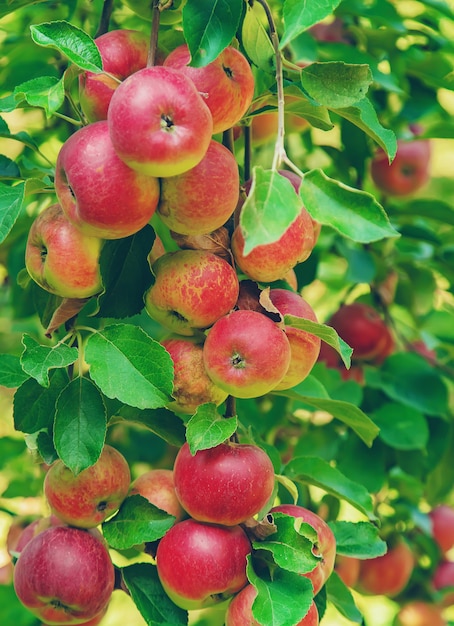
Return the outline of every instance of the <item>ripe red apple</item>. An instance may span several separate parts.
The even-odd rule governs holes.
[[[274,468],[268,455],[259,447],[255,445],[229,442],[224,442],[212,448],[198,451],[192,456],[187,442],[181,447],[176,457],[174,465],[174,480],[176,494],[183,507],[192,518],[202,521],[232,526],[243,522],[255,515],[265,506],[272,496],[274,487]]]
[[[284,331],[268,317],[260,312],[249,310],[237,310],[220,318],[210,329],[204,344],[203,355],[206,371],[214,383],[232,395],[239,398],[251,398],[263,395],[272,390],[283,378],[289,367],[291,352],[290,344]]]
[[[346,586],[354,588],[358,580],[361,562],[358,558],[338,554],[336,556],[334,569]]]
[[[252,610],[252,605],[257,595],[257,589],[251,584],[247,584],[233,599],[230,603],[227,609],[225,619],[225,626],[260,626],[259,622],[253,617]],[[318,626],[319,622],[319,618],[317,608],[313,601],[307,613],[295,626]]]
[[[105,445],[96,463],[76,475],[59,459],[52,464],[45,477],[44,484],[44,493],[50,508],[53,513],[67,524],[83,528],[92,528],[98,525],[118,510],[129,491],[131,478],[129,466],[124,456],[117,450],[109,445]]]
[[[358,581],[358,590],[362,593],[374,595],[385,595],[391,597],[396,596],[405,589],[412,573],[415,563],[413,554],[411,549],[405,541],[401,539],[391,546],[388,546],[388,550],[386,554],[372,559],[362,560],[360,570]]]
[[[39,533],[23,548],[14,570],[14,589],[21,603],[35,615],[48,624],[76,624],[90,620],[104,610],[110,600],[114,587],[114,568],[108,551],[104,544],[91,533],[85,530],[64,526],[56,526]]]
[[[318,539],[317,551],[321,558],[319,564],[310,572],[303,574],[303,576],[309,579],[312,583],[315,595],[319,592],[331,574],[334,568],[336,553],[336,541],[333,533],[327,523],[318,515],[306,508],[298,505],[284,504],[272,508],[269,513],[279,512],[287,514],[301,521],[310,525],[316,531]]]
[[[290,344],[291,352],[291,358],[289,367],[281,382],[274,388],[277,390],[288,389],[300,383],[307,377],[318,358],[320,350],[321,341],[319,337],[302,330],[291,327],[286,325],[284,329]],[[288,314],[312,321],[316,322],[318,321],[315,313],[310,304],[297,293],[284,289],[270,289],[269,296],[273,304],[283,316]]]
[[[428,513],[432,528],[432,535],[435,541],[438,545],[443,555],[447,553],[454,545],[454,508],[446,504],[441,504],[435,507]]]
[[[201,250],[178,250],[159,257],[152,267],[155,278],[155,282],[145,294],[145,307],[149,316],[170,330],[182,335],[193,335],[195,329],[204,329],[210,327],[218,319],[233,309],[237,300],[239,291],[239,282],[235,271],[229,263],[220,257],[210,252]]]
[[[170,67],[155,66],[142,69],[125,79],[114,92],[108,111],[108,124],[113,145],[120,158],[133,169],[150,176],[161,177],[175,176],[189,170],[201,161],[207,150],[211,139],[213,124],[210,111],[192,81],[180,71]]]
[[[246,570],[247,557],[251,550],[251,545],[245,531],[239,526],[224,526],[204,523],[188,518],[174,525],[159,542],[156,557],[157,571],[164,589],[175,604],[185,609],[197,609],[215,605],[227,599],[244,587],[247,583]]]
[[[144,497],[151,503],[176,518],[176,521],[181,521],[185,515],[185,513],[176,495],[174,486],[173,471],[169,469],[158,468],[149,470],[139,475],[131,484],[130,495],[138,494]]]
[[[54,515],[41,517],[34,520],[24,528],[18,539],[16,546],[14,548],[13,553],[16,555],[20,554],[24,548],[35,536],[51,527],[65,525],[61,519]]]
[[[63,145],[57,157],[55,180],[55,189],[63,210],[71,221],[85,234],[106,239],[114,239],[126,237],[135,233],[147,224],[155,212],[159,197],[159,183],[157,179],[135,171],[129,167],[117,156],[110,139],[107,121],[100,121],[81,128],[69,137]]]
[[[106,120],[108,107],[113,93],[121,81],[138,70],[146,67],[149,47],[149,36],[139,31],[126,29],[116,29],[105,33],[94,40],[101,56],[104,73],[94,73],[86,71],[79,75],[79,100],[82,110],[89,122]]]
[[[188,337],[174,336],[162,340],[161,343],[169,353],[174,365],[174,385],[172,395],[175,400],[169,404],[168,408],[180,413],[194,415],[199,405],[210,402],[219,406],[227,397],[228,393],[216,386],[206,373],[203,361],[203,343]]]
[[[426,184],[430,176],[431,143],[426,139],[414,139],[410,141],[398,140],[396,156],[390,165],[388,157],[380,147],[372,159],[370,172],[372,179],[378,189],[387,194],[395,196],[406,196],[416,192]]]
[[[454,592],[450,591],[454,586],[454,561],[446,560],[442,560],[437,566],[433,575],[432,583],[435,591],[443,592],[443,596],[440,602],[441,606],[447,607],[454,604]]]
[[[157,211],[161,219],[170,230],[180,234],[191,235],[207,234],[223,226],[232,214],[237,205],[239,194],[239,175],[237,163],[231,151],[218,142],[212,140],[205,155],[197,165],[181,175],[161,179],[161,193]]]
[[[182,44],[171,52],[166,58],[163,63],[165,67],[177,68],[193,81],[197,89],[204,97],[206,103],[211,112],[213,120],[213,133],[219,133],[232,127],[239,122],[250,106],[254,93],[254,77],[248,61],[240,51],[230,46],[224,49],[215,60],[203,67],[192,67],[187,64],[192,60],[187,44]]]
[[[420,600],[410,600],[401,607],[396,617],[395,626],[448,626],[448,622],[443,617],[441,608],[435,604]]]
[[[286,178],[291,182],[296,192],[299,193],[300,188],[301,184],[301,180],[302,180],[300,176],[294,172],[290,170],[286,170],[280,169],[279,173]],[[321,230],[321,223],[316,221],[311,217],[312,224],[314,229],[314,245],[315,245],[319,237]]]
[[[43,210],[34,221],[29,231],[25,253],[25,263],[28,273],[35,282],[44,289],[63,298],[86,298],[101,292],[102,286],[99,265],[99,257],[103,242],[100,238],[89,236],[83,233],[71,223],[63,212],[59,204],[54,204]]]

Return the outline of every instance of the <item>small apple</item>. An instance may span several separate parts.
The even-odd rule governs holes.
[[[183,507],[192,518],[202,521],[231,526],[241,523],[254,516],[265,506],[272,496],[274,487],[274,468],[268,455],[257,445],[225,442],[209,449],[199,450],[192,456],[187,442],[181,447],[176,457],[174,465],[174,480],[176,494]]]
[[[434,572],[432,582],[434,590],[443,594],[440,602],[441,606],[446,607],[454,605],[454,592],[451,591],[454,586],[454,561],[443,559],[437,566]]]
[[[158,468],[149,470],[139,475],[131,484],[130,495],[138,494],[144,497],[151,503],[176,518],[176,521],[181,521],[185,515],[185,513],[176,495],[174,486],[173,471],[169,469]]]
[[[107,121],[99,121],[79,129],[66,140],[59,152],[56,164],[55,189],[63,210],[69,219],[85,234],[106,239],[114,239],[126,237],[134,234],[148,223],[157,207],[160,192],[158,179],[137,172],[130,168],[117,156],[110,139]]]
[[[114,587],[114,568],[108,551],[103,542],[86,530],[64,526],[55,526],[47,529],[35,536],[23,549],[16,563],[14,571],[14,588],[20,602],[35,615],[47,624],[78,624],[92,619],[104,610],[110,600]]]
[[[100,292],[102,287],[99,264],[99,258],[103,242],[100,238],[89,236],[81,232],[64,214],[59,204],[54,204],[43,210],[34,221],[29,231],[25,253],[25,265],[30,276],[38,285],[49,292],[64,298],[87,298]]]
[[[161,179],[161,193],[157,212],[163,222],[170,230],[180,234],[189,235],[200,235],[209,233],[223,226],[233,213],[237,205],[239,194],[239,176],[238,167],[234,156],[227,148],[218,142],[211,140],[205,155],[197,165],[181,175]]]
[[[203,355],[206,371],[213,382],[233,396],[240,398],[251,398],[261,396],[272,390],[283,378],[289,367],[291,355],[290,343],[284,331],[268,317],[260,312],[249,310],[237,310],[220,318],[210,329],[204,344]]]
[[[351,41],[345,36],[345,24],[341,18],[337,17],[329,21],[322,21],[315,24],[308,29],[308,32],[317,40],[322,42],[351,43]]]
[[[409,600],[401,607],[396,617],[394,624],[394,626],[448,626],[448,622],[443,617],[441,608],[435,604],[420,600]]]
[[[411,549],[403,539],[399,539],[394,545],[388,545],[388,552],[381,556],[370,559],[362,560],[359,575],[357,588],[362,593],[373,595],[385,595],[389,597],[394,597],[404,590],[412,574],[415,562],[413,554]]]
[[[106,120],[108,107],[114,91],[124,79],[138,70],[146,67],[148,55],[149,39],[148,35],[139,31],[127,29],[116,29],[105,33],[96,38],[94,42],[98,49],[102,60],[103,73],[84,72],[79,75],[79,100],[82,110],[89,122]]]
[[[358,558],[337,554],[335,561],[334,569],[346,586],[354,588],[358,580],[361,562]]]
[[[210,111],[192,81],[180,71],[171,67],[154,66],[145,68],[136,72],[124,80],[114,92],[108,109],[108,121],[110,134],[113,146],[119,157],[131,168],[149,176],[160,177],[176,176],[194,167],[201,161],[207,150],[211,139],[213,124]]]
[[[45,477],[44,484],[44,493],[50,508],[53,513],[67,524],[83,528],[92,528],[98,525],[118,510],[129,491],[131,478],[129,466],[124,456],[117,450],[109,445],[105,445],[96,463],[76,475],[59,459],[52,464]]]
[[[443,555],[445,555],[454,545],[454,508],[447,504],[441,504],[434,507],[434,508],[428,513],[432,528],[432,535],[435,541],[438,545]]]
[[[159,542],[156,555],[157,571],[164,589],[176,605],[186,610],[199,609],[215,605],[228,599],[247,584],[246,570],[247,558],[251,551],[251,544],[244,530],[239,526],[224,526],[205,523],[190,519],[179,522],[171,527]]]
[[[390,165],[385,151],[380,148],[372,158],[370,172],[373,181],[379,190],[387,194],[395,196],[406,196],[414,193],[420,189],[429,181],[430,173],[431,143],[426,139],[414,139],[409,141],[398,140],[396,156]]]
[[[194,335],[194,329],[206,329],[221,317],[233,309],[237,300],[239,291],[239,282],[235,271],[229,263],[213,253],[201,250],[179,250],[165,254],[156,260],[152,267],[156,281],[145,294],[145,308],[150,317],[172,331],[182,335]]]
[[[185,43],[172,50],[163,63],[165,67],[177,68],[193,81],[197,89],[204,97],[206,103],[212,115],[213,123],[213,134],[229,129],[239,122],[250,106],[254,93],[254,77],[248,61],[244,55],[237,49],[229,46],[222,51],[215,60],[203,67],[193,67],[188,65],[191,59],[189,48]]]
[[[336,541],[333,533],[327,523],[318,515],[306,508],[298,505],[284,504],[272,508],[269,513],[280,512],[289,515],[302,522],[309,524],[316,531],[318,539],[317,551],[321,558],[320,561],[313,570],[302,575],[311,581],[315,595],[319,592],[331,574],[334,568],[336,553]]]
[[[206,373],[203,360],[203,343],[190,337],[174,336],[162,340],[161,343],[169,353],[174,365],[174,385],[172,395],[175,401],[170,403],[167,407],[178,413],[194,415],[199,405],[212,402],[218,406],[223,403],[227,396],[227,392],[216,386]]]

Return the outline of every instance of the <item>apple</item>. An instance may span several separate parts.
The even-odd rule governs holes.
[[[275,322],[260,312],[249,310],[236,310],[216,321],[209,331],[204,344],[203,357],[206,370],[213,382],[233,396],[240,398],[252,398],[264,395],[276,387],[286,373],[290,364],[291,350],[289,341],[285,333]]]
[[[155,468],[147,471],[141,474],[132,482],[130,490],[130,495],[138,494],[144,497],[152,504],[176,518],[176,521],[180,521],[185,517],[185,513],[176,495],[175,491],[173,475],[173,470],[162,468]]]
[[[294,172],[290,170],[286,170],[280,169],[279,173],[286,178],[291,182],[296,192],[299,194],[301,184],[301,180],[302,180],[300,176]],[[321,223],[315,220],[311,217],[312,224],[314,229],[314,246],[318,240],[321,230]]]
[[[126,237],[134,234],[148,223],[156,210],[160,192],[158,179],[137,172],[130,168],[117,156],[110,139],[107,121],[99,121],[79,129],[68,138],[60,150],[56,161],[55,186],[56,193],[63,210],[69,219],[85,234],[106,239],[114,239]]]
[[[448,626],[448,622],[443,617],[441,608],[433,603],[415,599],[407,601],[400,609],[396,617],[394,624],[394,626]]]
[[[205,155],[197,165],[181,175],[161,179],[161,193],[157,211],[160,218],[170,230],[180,234],[189,235],[200,235],[212,232],[223,226],[233,213],[237,205],[239,196],[239,176],[238,167],[234,156],[227,148],[218,142],[211,140]]]
[[[225,619],[225,626],[260,626],[260,624],[254,617],[252,611],[252,606],[257,594],[257,589],[251,584],[249,584],[236,595],[230,603],[227,609]],[[313,601],[307,613],[295,626],[318,626],[319,622],[319,618],[317,608]]]
[[[440,602],[441,606],[447,607],[454,605],[454,592],[451,591],[454,586],[454,561],[445,559],[438,564],[433,574],[432,582],[434,590],[443,594]]]
[[[307,377],[318,358],[320,350],[321,341],[319,337],[305,331],[286,325],[284,329],[290,344],[291,352],[291,358],[289,368],[281,381],[276,385],[275,389],[278,390],[288,389],[300,383]],[[318,321],[314,311],[308,302],[297,293],[284,289],[276,289],[270,289],[269,296],[272,303],[282,316],[288,314],[315,322]]]
[[[203,67],[193,67],[188,65],[191,59],[189,48],[185,43],[176,48],[164,59],[163,66],[170,68],[176,68],[192,80],[198,90],[204,97],[213,119],[213,134],[224,131],[234,126],[238,123],[248,110],[253,98],[255,85],[253,73],[246,57],[238,49],[228,46],[222,51],[215,60]]]
[[[64,298],[87,298],[100,292],[102,287],[99,263],[99,258],[103,242],[100,238],[89,236],[83,233],[66,217],[59,204],[53,204],[42,211],[35,219],[30,228],[27,240],[25,254],[25,264],[30,277],[41,287],[47,291]]]
[[[316,531],[318,539],[317,552],[321,557],[320,561],[313,570],[302,575],[311,581],[315,595],[319,592],[331,574],[334,568],[336,553],[336,541],[333,533],[328,525],[320,516],[306,508],[298,505],[284,504],[272,508],[269,513],[280,512],[294,517],[297,521],[307,523]]]
[[[124,80],[114,92],[108,109],[108,125],[113,146],[118,155],[127,165],[141,173],[156,177],[176,176],[194,167],[202,160],[210,143],[213,127],[213,123],[210,111],[194,84],[184,73],[171,67],[154,66],[145,68],[136,72]]]
[[[274,469],[271,461],[266,452],[256,445],[236,443],[228,441],[209,449],[199,450],[192,456],[188,443],[181,447],[176,457],[174,465],[174,476],[175,490],[180,503],[190,516],[197,520],[231,526],[237,525],[256,515],[268,502],[273,495],[274,485]]]
[[[349,39],[345,35],[345,25],[341,18],[336,17],[330,21],[322,21],[315,24],[308,29],[308,32],[317,40],[322,42],[351,43]]]
[[[337,554],[335,561],[334,569],[346,586],[354,588],[358,580],[361,562],[358,558]]]
[[[146,67],[148,58],[149,36],[139,31],[127,29],[116,29],[102,34],[94,40],[101,56],[104,73],[96,73],[85,71],[79,75],[79,103],[86,118],[91,122],[107,119],[107,111],[113,93],[121,81],[138,70]]]
[[[378,149],[371,161],[370,172],[373,181],[379,190],[386,194],[397,196],[406,196],[414,193],[420,189],[429,181],[430,173],[431,143],[426,139],[415,139],[411,140],[398,140],[396,156],[390,165],[388,157],[382,149]]]
[[[167,406],[178,413],[194,415],[199,405],[212,402],[218,406],[223,403],[227,396],[227,392],[216,386],[206,373],[203,360],[203,343],[190,337],[174,336],[161,340],[161,343],[169,353],[174,365],[174,384],[172,396],[176,399]]]
[[[109,602],[114,588],[114,568],[108,551],[104,544],[91,533],[85,530],[66,526],[55,526],[47,529],[35,536],[23,549],[16,563],[14,571],[14,588],[19,601],[35,615],[47,624],[78,624],[90,620],[102,612]]]
[[[237,300],[239,291],[239,282],[235,271],[229,263],[220,257],[210,252],[201,250],[178,250],[159,257],[152,267],[155,278],[155,282],[145,294],[145,308],[150,317],[160,323],[166,328],[176,333],[189,336],[194,334],[194,329],[206,329],[221,317],[233,309]]]
[[[153,244],[147,258],[150,268],[158,258],[166,253],[166,249],[162,240],[156,233],[154,238]]]
[[[434,507],[428,514],[432,529],[432,535],[435,541],[438,545],[443,555],[445,555],[454,545],[454,508],[447,504],[441,504]]]
[[[83,528],[92,528],[97,526],[117,511],[129,491],[131,479],[129,466],[124,456],[117,450],[109,445],[105,445],[96,463],[76,475],[59,459],[52,464],[45,477],[44,484],[44,493],[52,513],[68,524]]]
[[[20,535],[16,544],[12,552],[16,556],[20,554],[26,545],[37,535],[50,527],[61,526],[65,525],[61,519],[54,515],[41,517],[34,520],[25,527]]]
[[[411,549],[403,539],[399,539],[392,545],[388,545],[388,549],[387,553],[381,556],[370,559],[362,560],[359,575],[357,588],[361,593],[373,595],[385,595],[390,597],[394,597],[403,591],[407,585],[414,568],[415,560]]]
[[[190,519],[179,522],[171,527],[159,542],[156,555],[157,571],[164,590],[176,605],[187,610],[206,608],[225,601],[247,584],[246,569],[247,557],[251,552],[251,544],[244,530],[239,526],[225,526],[205,523]]]

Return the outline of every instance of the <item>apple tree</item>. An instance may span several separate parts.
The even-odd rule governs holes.
[[[0,611],[2,623],[29,626],[44,624],[202,626],[354,624],[411,626],[415,615],[426,615],[432,626],[453,623],[454,547],[453,395],[454,343],[452,166],[454,6],[448,0],[299,2],[295,0],[70,0],[6,0],[0,7],[0,299],[1,510]]]

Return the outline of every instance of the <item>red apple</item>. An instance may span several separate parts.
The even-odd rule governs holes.
[[[69,137],[63,145],[57,157],[55,180],[55,189],[63,210],[71,221],[85,234],[106,239],[114,239],[126,237],[135,233],[147,224],[155,212],[159,197],[159,183],[157,179],[137,172],[130,168],[117,156],[110,139],[107,121],[100,121],[81,128]]]
[[[448,622],[443,618],[442,609],[438,606],[432,603],[420,600],[410,600],[401,607],[396,617],[395,626],[448,626]]]
[[[257,589],[251,584],[247,584],[233,599],[228,606],[225,618],[225,626],[260,626],[260,623],[253,617],[252,610],[252,605],[257,595]],[[319,622],[319,618],[317,608],[313,601],[307,613],[295,626],[318,626]]]
[[[335,18],[330,21],[321,21],[309,28],[308,32],[317,40],[323,42],[336,42],[351,43],[349,39],[345,35],[345,25],[341,18]]]
[[[370,171],[372,179],[378,189],[387,194],[395,196],[406,196],[414,193],[424,186],[428,181],[430,176],[430,168],[431,146],[429,140],[425,139],[413,140],[409,141],[399,140],[396,155],[393,161],[389,165],[388,157],[381,147],[372,158]]]
[[[360,571],[358,581],[358,590],[362,593],[374,595],[385,595],[390,597],[394,597],[404,590],[409,580],[413,570],[415,562],[411,549],[404,540],[399,540],[393,545],[388,547],[387,553],[382,556],[361,561]]]
[[[102,59],[103,73],[94,73],[86,71],[79,75],[79,99],[80,105],[87,119],[91,122],[107,119],[107,111],[113,93],[121,81],[138,70],[146,67],[149,47],[149,36],[144,33],[135,30],[117,29],[105,33],[94,40]]]
[[[454,508],[446,504],[441,504],[435,507],[428,513],[432,528],[432,534],[435,541],[438,545],[443,555],[447,553],[454,545]]]
[[[301,180],[302,180],[300,176],[294,172],[290,170],[284,170],[280,169],[279,173],[286,178],[291,182],[296,192],[299,194],[301,184]],[[314,230],[314,245],[315,245],[319,237],[321,230],[321,223],[316,221],[311,216],[312,223]]]
[[[174,366],[174,385],[172,395],[176,400],[167,406],[177,412],[191,415],[195,413],[199,405],[212,402],[218,406],[227,398],[228,393],[216,386],[206,373],[203,360],[203,343],[188,337],[174,336],[160,341],[171,356]]]
[[[225,442],[212,448],[198,451],[192,456],[187,442],[181,447],[176,457],[174,467],[174,478],[176,494],[183,507],[192,518],[202,521],[232,526],[242,523],[259,512],[268,502],[273,494],[274,484],[274,468],[268,455],[259,447],[255,445]]]
[[[66,525],[61,519],[54,515],[49,516],[41,517],[34,520],[24,528],[18,540],[13,552],[16,555],[20,554],[24,548],[35,536],[51,527]]]
[[[291,358],[289,367],[284,377],[275,388],[277,390],[288,389],[302,382],[309,374],[317,360],[319,355],[321,342],[320,338],[310,333],[286,325],[284,329],[290,344],[291,352]],[[288,314],[315,322],[318,321],[314,311],[307,301],[297,293],[284,289],[270,289],[269,296],[271,301],[276,308],[283,316]]]
[[[197,165],[183,174],[162,179],[160,200],[158,206],[158,213],[161,219],[171,231],[186,235],[199,235],[209,233],[221,227],[232,215],[237,205],[239,194],[239,176],[238,167],[232,152],[218,142],[212,140],[205,155]]]
[[[283,378],[289,367],[291,354],[290,344],[284,331],[268,317],[260,312],[249,310],[237,310],[217,320],[209,331],[204,344],[203,355],[206,371],[213,382],[231,395],[241,398],[251,398],[261,396],[272,390]]]
[[[220,257],[210,252],[201,250],[179,250],[162,255],[152,266],[155,282],[145,295],[145,307],[148,315],[170,330],[182,335],[194,335],[194,329],[205,329],[234,308],[239,292],[239,282],[235,271],[229,263]]]
[[[321,558],[319,562],[312,571],[302,575],[309,579],[312,583],[315,595],[319,592],[333,571],[336,554],[336,541],[333,533],[327,523],[318,515],[306,508],[298,505],[284,504],[272,508],[269,513],[279,512],[287,514],[295,518],[300,521],[308,524],[316,531],[318,539],[317,551]]]
[[[29,231],[25,253],[25,263],[28,273],[35,282],[44,289],[63,298],[86,298],[101,292],[102,286],[99,265],[99,257],[103,242],[100,238],[89,236],[83,233],[71,223],[63,212],[59,204],[54,204],[43,210],[34,221]]]
[[[139,475],[131,484],[130,495],[138,494],[144,497],[152,504],[168,513],[176,518],[176,521],[181,521],[185,515],[185,513],[176,495],[174,486],[173,471],[170,469],[163,469],[162,468],[149,470]]]
[[[354,588],[358,580],[361,562],[358,558],[338,554],[336,556],[334,569],[346,586]]]
[[[108,124],[113,145],[118,155],[127,165],[144,174],[157,177],[165,177],[178,175],[197,165],[205,155],[211,139],[213,124],[210,111],[192,81],[180,71],[170,67],[155,66],[139,70],[124,80],[115,91],[112,97],[108,112]]]
[[[247,557],[251,551],[251,545],[245,531],[239,526],[224,526],[204,523],[188,518],[174,525],[159,542],[156,557],[157,571],[164,589],[174,603],[184,609],[200,609],[223,602],[244,587],[247,583],[246,571]]]
[[[238,123],[250,106],[254,93],[254,77],[248,61],[240,51],[230,46],[224,49],[215,60],[203,67],[192,67],[187,64],[192,60],[187,44],[182,44],[171,52],[164,61],[164,66],[178,69],[191,79],[200,93],[204,95],[205,101],[211,112],[213,120],[213,133],[218,133],[228,129]]]
[[[432,584],[435,591],[442,592],[443,594],[440,604],[446,607],[454,604],[454,592],[450,591],[454,586],[454,561],[446,560],[442,560],[437,566],[433,575]]]
[[[102,612],[109,602],[114,588],[114,568],[108,551],[104,544],[91,533],[84,530],[65,526],[56,526],[41,532],[26,545],[16,563],[14,573],[14,589],[21,603],[35,615],[47,624],[77,624],[90,620]]]
[[[92,528],[98,525],[118,510],[129,491],[131,478],[128,464],[124,456],[117,450],[109,445],[105,445],[96,463],[76,475],[59,459],[52,464],[45,477],[44,484],[44,493],[50,508],[53,513],[67,524],[83,528]]]

